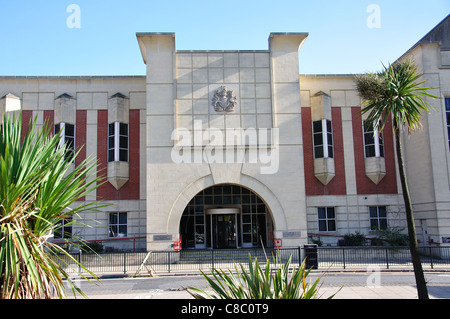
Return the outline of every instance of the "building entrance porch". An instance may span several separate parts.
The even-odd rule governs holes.
[[[206,213],[211,216],[211,227],[210,231],[211,235],[211,246],[215,249],[230,249],[237,248],[238,238],[237,218],[239,215],[239,209],[209,209]]]
[[[185,209],[180,224],[180,233],[182,237],[182,249],[232,249],[248,247],[269,247],[273,244],[270,239],[270,234],[273,230],[273,224],[270,212],[262,199],[250,190],[241,186],[224,184],[210,187],[197,194],[189,203]]]

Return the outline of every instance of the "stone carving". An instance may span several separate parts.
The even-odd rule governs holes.
[[[237,104],[237,100],[233,90],[227,90],[226,86],[221,86],[221,88],[215,91],[214,96],[212,100],[213,105],[216,112],[233,112]]]

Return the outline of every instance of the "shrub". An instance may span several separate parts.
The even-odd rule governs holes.
[[[211,271],[212,278],[209,278],[206,274],[201,271],[213,292],[209,293],[198,288],[189,287],[188,291],[195,299],[317,299],[320,297],[318,292],[319,288],[320,277],[311,285],[305,281],[311,270],[307,270],[303,261],[300,267],[291,271],[291,256],[286,262],[275,269],[271,269],[270,259],[268,259],[264,271],[255,257],[254,265],[249,255],[248,268],[248,272],[241,263],[239,266],[234,262],[235,274],[230,270],[226,271],[213,268]],[[327,299],[331,299],[337,294],[334,294]]]
[[[379,230],[377,233],[378,236],[377,239],[382,242],[389,246],[408,246],[409,244],[409,238],[407,234],[402,233],[404,229],[402,228],[394,227],[390,227],[384,230]]]
[[[90,253],[99,253],[103,252],[103,246],[100,242],[94,241],[92,242],[83,242],[81,246],[80,247],[83,252]]]
[[[344,245],[347,246],[362,246],[364,245],[366,241],[365,236],[361,233],[357,231],[353,234],[349,233],[344,236]]]
[[[323,242],[321,241],[319,236],[310,235],[309,238],[312,243],[315,244],[320,247],[323,246]]]

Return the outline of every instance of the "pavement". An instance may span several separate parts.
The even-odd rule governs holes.
[[[417,291],[415,287],[411,286],[389,286],[385,287],[344,287],[340,290],[336,287],[322,287],[319,292],[322,300],[334,294],[337,293],[333,299],[417,299]],[[156,289],[143,293],[116,293],[96,295],[88,295],[88,299],[194,299],[187,291],[165,291]],[[428,287],[430,299],[450,299],[450,287]]]
[[[334,299],[418,299],[416,286],[410,285],[381,285],[379,286],[345,286],[341,287],[333,286],[322,286],[319,290],[320,299],[325,299],[335,294]],[[100,294],[88,294],[88,299],[194,299],[186,290],[173,290],[151,289],[145,292],[134,292],[130,291],[124,292],[107,292]],[[429,299],[450,299],[450,286],[438,285],[428,285]]]
[[[384,280],[381,282],[371,282],[368,280],[364,283],[360,281],[354,281],[348,280],[342,287],[342,281],[330,280],[333,278],[326,278],[319,289],[319,293],[320,299],[325,299],[333,295],[333,299],[393,299],[418,299],[417,289],[414,284],[405,279],[408,276],[401,276],[401,274],[408,275],[414,274],[409,271],[392,271],[399,274],[395,281]],[[83,290],[87,295],[87,299],[104,299],[108,300],[121,299],[153,299],[157,300],[170,299],[177,299],[186,300],[194,298],[183,288],[171,288],[178,286],[174,284],[167,284],[145,289],[136,290],[125,288],[106,290],[87,291]],[[428,282],[427,286],[430,299],[450,299],[450,279],[440,280],[435,279]],[[429,272],[445,277],[450,277],[450,269],[445,269],[434,272]],[[182,277],[189,278],[193,274],[180,274],[162,275],[166,278],[174,277],[173,279]],[[110,275],[100,276],[102,278],[121,278],[127,276],[118,274]],[[68,298],[73,300],[73,295],[68,291]],[[196,286],[194,283],[183,287]],[[359,273],[356,271],[349,271],[346,273]],[[367,272],[358,272],[361,274],[367,274]],[[321,275],[320,271],[317,275]]]

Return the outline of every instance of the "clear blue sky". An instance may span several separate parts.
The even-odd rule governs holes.
[[[135,34],[139,32],[175,32],[177,50],[267,50],[269,32],[308,32],[309,36],[300,52],[300,74],[324,74],[357,73],[379,70],[382,63],[393,62],[450,13],[450,0],[347,0],[341,1],[321,0],[317,1],[289,0],[266,1],[240,0],[215,1],[211,0],[174,0],[170,1],[138,0],[119,1],[87,0],[8,1],[2,0],[0,11],[0,75],[144,75],[145,71]],[[80,28],[68,28],[66,20],[73,13],[65,11],[71,3],[80,7]],[[375,11],[367,12],[367,7],[375,3],[380,10],[381,28],[369,28],[366,21]]]

